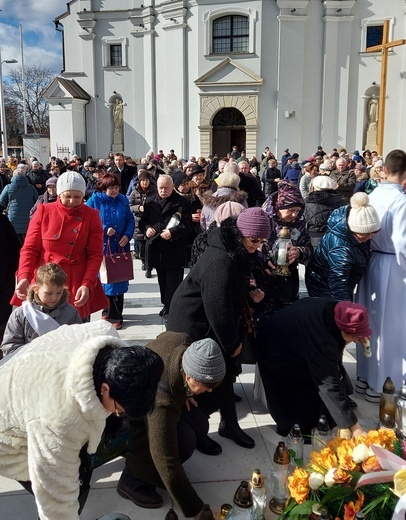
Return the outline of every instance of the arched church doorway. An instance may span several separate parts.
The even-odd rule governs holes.
[[[221,109],[215,115],[212,122],[212,154],[218,153],[219,157],[224,157],[229,152],[231,152],[233,146],[236,145],[240,151],[246,149],[246,121],[244,116],[238,109],[231,107]]]

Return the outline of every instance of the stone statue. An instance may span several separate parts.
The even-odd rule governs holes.
[[[373,96],[370,101],[368,106],[369,110],[369,114],[368,127],[372,124],[377,124],[378,120],[378,100]]]
[[[118,99],[117,98],[114,106],[113,104],[113,114],[114,126],[116,130],[121,130],[123,127],[123,104],[122,100]]]

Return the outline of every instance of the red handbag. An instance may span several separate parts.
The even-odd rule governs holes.
[[[115,253],[111,253],[110,237],[107,243],[107,253],[104,257],[100,269],[100,279],[103,284],[117,283],[134,279],[133,264],[131,253],[126,251],[122,248],[121,252]]]

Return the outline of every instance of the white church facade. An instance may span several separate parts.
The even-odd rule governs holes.
[[[50,104],[51,154],[60,155],[62,150],[104,158],[109,151],[121,151],[135,158],[144,156],[148,150],[174,150],[178,156],[225,154],[234,145],[246,150],[248,156],[260,154],[267,145],[279,157],[286,147],[307,156],[321,144],[327,152],[333,148],[364,149],[375,144],[375,135],[368,130],[377,122],[376,106],[379,102],[382,57],[380,52],[366,53],[367,47],[381,43],[384,20],[389,20],[389,42],[406,37],[406,0],[246,0],[242,1],[190,0],[72,0],[55,22],[64,32],[64,69],[48,88],[45,95]],[[383,152],[405,147],[406,89],[406,44],[389,50]],[[119,109],[121,120],[113,115]]]

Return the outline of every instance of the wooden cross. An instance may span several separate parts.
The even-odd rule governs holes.
[[[382,56],[380,90],[378,111],[377,148],[378,155],[382,155],[383,151],[384,126],[385,120],[386,87],[387,81],[388,53],[390,48],[406,44],[406,40],[402,39],[391,42],[388,41],[389,37],[389,20],[385,20],[383,27],[383,35],[381,44],[366,48],[366,52],[374,52],[381,51]]]

